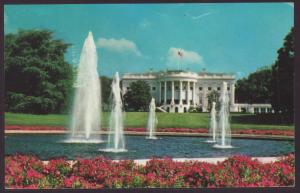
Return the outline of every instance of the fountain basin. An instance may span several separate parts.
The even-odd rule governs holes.
[[[168,156],[174,158],[206,158],[227,157],[233,155],[246,155],[256,157],[271,157],[284,155],[295,151],[294,146],[294,141],[281,140],[241,139],[231,138],[231,144],[238,148],[224,149],[220,149],[214,148],[212,144],[205,143],[205,141],[209,139],[208,137],[193,137],[171,136],[161,136],[162,140],[145,140],[145,136],[138,136],[126,135],[127,147],[126,145],[127,152],[118,153],[108,152],[102,152],[98,149],[106,149],[106,144],[102,143],[98,144],[88,143],[81,144],[77,143],[60,143],[65,139],[65,135],[59,134],[12,134],[6,135],[5,142],[5,154],[12,154],[18,152],[26,154],[30,153],[35,154],[45,161],[53,157],[58,157],[62,156],[68,159],[74,159],[77,157],[90,158],[98,156],[104,156],[113,159],[148,159],[154,157],[162,158]],[[102,135],[102,140],[107,140],[107,135]]]

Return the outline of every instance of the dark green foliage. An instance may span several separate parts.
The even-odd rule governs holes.
[[[45,30],[22,30],[15,34],[9,34],[5,35],[4,56],[6,99],[6,111],[28,113],[38,114],[57,113],[63,112],[68,102],[70,92],[72,88],[73,75],[72,74],[72,67],[64,60],[64,55],[69,45],[60,40],[56,40],[52,38],[52,32]]]
[[[278,50],[278,56],[276,61],[272,68],[272,90],[273,90],[271,103],[276,113],[282,112],[281,113],[290,115],[292,118],[294,111],[294,69],[295,47],[294,27],[292,28],[289,34],[285,37],[283,47]]]
[[[231,120],[233,123],[240,124],[247,124],[266,125],[292,125],[292,121],[288,120],[290,119],[288,115],[284,115],[278,116],[278,114],[266,113],[262,113],[264,114],[247,114],[231,115]]]
[[[218,91],[214,90],[212,91],[207,95],[208,101],[208,111],[210,111],[212,107],[212,102],[216,102],[216,110],[219,110],[220,108],[220,103],[219,99],[220,97],[220,93]]]
[[[151,99],[150,88],[150,87],[147,82],[143,81],[135,81],[137,82],[132,82],[130,85],[129,90],[124,96],[124,102],[126,110],[141,111],[148,111],[148,107]]]
[[[241,103],[251,103],[249,104],[258,103],[270,103],[272,90],[271,89],[271,80],[272,72],[270,67],[265,67],[258,69],[256,72],[252,73],[246,78],[241,79],[237,81],[236,86],[236,102]]]
[[[102,106],[104,111],[108,111],[109,110],[110,98],[111,89],[112,79],[108,77],[104,76],[101,76],[100,78],[101,82],[102,102]]]

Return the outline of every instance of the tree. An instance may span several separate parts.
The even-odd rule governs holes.
[[[150,87],[147,82],[143,81],[137,81],[131,83],[127,92],[124,96],[125,108],[128,109],[136,111],[147,111],[151,99],[150,88]]]
[[[65,61],[64,55],[69,45],[60,40],[52,39],[52,32],[47,30],[22,30],[15,34],[5,34],[4,53],[5,85],[6,91],[5,95],[6,111],[38,114],[55,113],[59,113],[64,111],[68,103],[69,96],[72,89],[73,74],[71,65]]]
[[[283,46],[277,51],[278,55],[277,59],[275,63],[272,68],[272,90],[273,90],[271,103],[276,113],[280,112],[284,114],[290,115],[292,117],[294,113],[294,67],[295,51],[295,47],[294,26],[286,37],[285,37]]]
[[[111,89],[112,79],[108,77],[104,76],[102,76],[100,77],[101,83],[102,102],[103,110],[105,111],[109,110],[110,98]]]
[[[215,107],[218,111],[220,108],[220,103],[219,99],[220,97],[220,93],[218,91],[214,90],[212,91],[207,95],[208,101],[208,110],[210,111],[212,107],[212,102],[216,102],[216,105]]]
[[[270,103],[272,90],[271,89],[271,79],[272,73],[270,65],[259,69],[256,72],[252,73],[246,78],[241,79],[237,81],[236,86],[236,101],[239,103],[251,103],[249,104],[258,103]]]

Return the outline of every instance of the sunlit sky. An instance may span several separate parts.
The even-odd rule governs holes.
[[[276,59],[278,49],[282,46],[284,38],[294,24],[294,7],[292,3],[200,3],[196,4],[129,4],[51,5],[4,5],[5,33],[15,33],[19,29],[51,29],[54,33],[54,37],[72,44],[65,57],[73,65],[78,65],[83,42],[89,31],[93,32],[99,58],[98,71],[100,75],[112,76],[117,71],[122,74],[128,72],[146,72],[150,70],[156,71],[170,69],[180,69],[198,72],[204,69],[209,72],[216,72],[235,73],[238,78],[246,76],[260,67],[272,64]],[[178,52],[184,53],[179,57]]]

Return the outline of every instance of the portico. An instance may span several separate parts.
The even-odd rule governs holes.
[[[162,80],[164,79],[160,80],[159,81],[159,100],[157,101],[159,105],[163,105],[165,109],[169,112],[187,112],[188,110],[191,106],[195,107],[196,102],[196,81],[187,79],[188,80],[176,79],[168,79]]]

